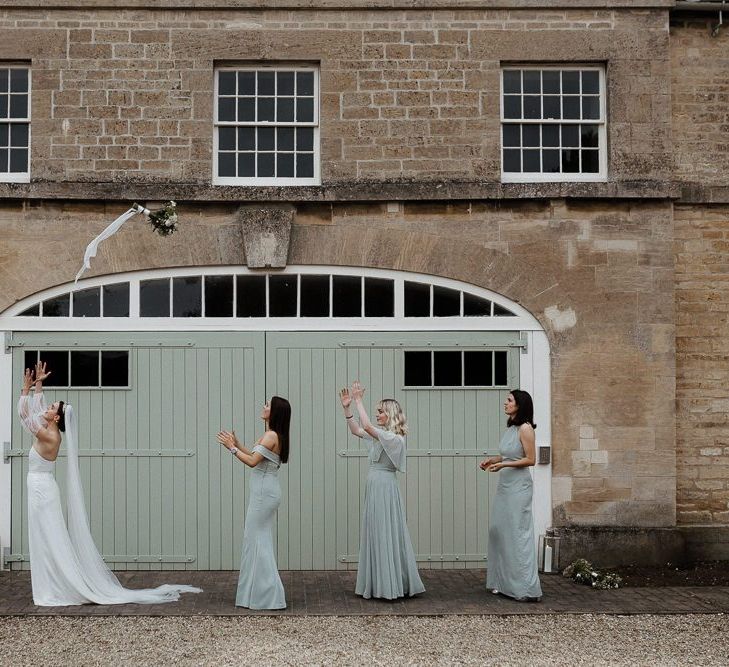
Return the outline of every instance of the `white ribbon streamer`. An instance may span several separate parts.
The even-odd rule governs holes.
[[[150,215],[150,210],[143,207],[135,203],[132,207],[120,216],[106,228],[93,240],[88,245],[85,251],[83,264],[76,276],[75,281],[76,283],[84,272],[90,268],[90,260],[96,256],[98,247],[100,243],[110,237],[118,231],[126,221],[138,213],[142,213],[146,215]]]

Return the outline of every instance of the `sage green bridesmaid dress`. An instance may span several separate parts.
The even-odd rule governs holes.
[[[541,598],[542,594],[537,568],[532,509],[533,481],[528,467],[505,467],[498,472],[499,478],[497,490],[492,502],[488,546],[487,575],[487,588],[519,600],[524,600]],[[513,461],[523,458],[524,450],[519,438],[519,426],[510,426],[500,440],[499,451],[504,461]]]

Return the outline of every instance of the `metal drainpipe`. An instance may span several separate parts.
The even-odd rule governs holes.
[[[678,0],[675,4],[674,11],[712,12],[718,11],[719,15],[719,21],[716,25],[712,26],[711,33],[712,38],[718,36],[720,30],[723,26],[723,12],[728,8],[725,0],[720,2],[700,0]]]

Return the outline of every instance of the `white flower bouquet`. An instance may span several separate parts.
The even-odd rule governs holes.
[[[163,208],[156,211],[151,211],[137,204],[132,207],[139,212],[144,213],[147,217],[155,232],[162,236],[167,236],[175,232],[178,226],[178,218],[176,210],[176,201],[168,201]]]

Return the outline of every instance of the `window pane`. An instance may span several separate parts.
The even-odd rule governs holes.
[[[81,387],[95,387],[99,386],[99,351],[71,351],[71,377],[70,386]]]
[[[297,154],[296,159],[296,175],[300,178],[312,178],[314,174],[314,169],[313,154],[307,153],[305,154]]]
[[[283,128],[279,127],[277,130],[277,149],[280,151],[294,151],[294,128]]]
[[[254,177],[256,172],[256,166],[255,153],[250,152],[248,153],[242,153],[238,154],[238,176],[243,177]]]
[[[542,172],[547,173],[560,173],[560,150],[542,150]]]
[[[505,70],[503,73],[503,91],[505,94],[512,93],[521,93],[521,70]]]
[[[296,138],[297,142],[296,149],[299,151],[313,151],[313,136],[314,132],[313,128],[297,128],[296,133]]]
[[[238,117],[238,121],[243,122],[250,122],[255,121],[255,114],[256,106],[254,97],[247,97],[245,98],[239,98],[237,102]]]
[[[394,317],[394,281],[389,279],[373,278],[365,277],[365,317]]]
[[[579,126],[573,125],[561,125],[562,141],[562,147],[579,147]]]
[[[7,118],[9,109],[9,95],[5,94],[0,94],[0,119]]]
[[[236,129],[231,127],[222,127],[218,129],[218,148],[221,150],[235,150],[236,133]]]
[[[437,351],[433,353],[434,357],[433,363],[434,367],[434,386],[462,386],[462,352],[453,352]]]
[[[576,96],[571,97],[563,97],[563,119],[580,119],[580,98]]]
[[[580,94],[580,71],[562,71],[562,94]]]
[[[463,312],[464,316],[491,316],[491,301],[463,292]]]
[[[405,281],[404,286],[404,307],[405,317],[430,317],[430,286],[426,284],[413,282]]]
[[[202,314],[202,278],[199,276],[190,276],[188,277],[173,278],[173,317],[200,317]]]
[[[516,95],[504,95],[504,118],[511,119],[521,119],[521,97]]]
[[[10,70],[6,68],[0,70],[0,92],[9,91],[9,80]]]
[[[599,173],[599,155],[597,150],[582,150],[582,173]]]
[[[404,386],[432,386],[431,352],[423,351],[406,351],[404,354]]]
[[[492,386],[493,382],[493,351],[464,351],[464,386]]]
[[[293,95],[294,93],[295,79],[294,72],[287,72],[281,71],[277,73],[277,95]]]
[[[529,173],[541,172],[540,155],[540,150],[523,150],[523,171]]]
[[[437,286],[433,286],[433,316],[459,316],[461,311],[460,302],[460,293],[459,291]]]
[[[253,71],[239,71],[237,75],[238,77],[238,95],[246,95],[253,96],[256,92],[255,85],[256,73]]]
[[[541,72],[538,70],[523,70],[523,93],[541,93]]]
[[[115,284],[107,285],[103,286],[103,317],[129,317],[129,283],[124,282]]]
[[[537,119],[541,118],[541,98],[538,96],[524,96],[524,119]]]
[[[599,97],[596,96],[582,97],[582,119],[600,119],[600,112]]]
[[[523,147],[540,147],[540,125],[525,125],[523,128]]]
[[[599,137],[597,125],[580,125],[581,141],[582,148],[591,147],[597,148]]]
[[[265,317],[266,313],[266,276],[262,275],[251,276],[246,275],[237,277],[237,296],[236,300],[237,304],[237,317]]]
[[[267,128],[258,128],[257,133],[257,146],[259,151],[271,151],[275,149],[275,129],[271,127]]]
[[[276,101],[276,120],[279,122],[289,122],[294,120],[294,98],[278,98]]]
[[[9,164],[9,150],[5,149],[0,149],[0,172],[7,172]]]
[[[209,275],[205,277],[205,317],[233,317],[233,276],[229,275]]]
[[[560,143],[560,129],[559,125],[544,124],[541,126],[542,130],[542,145],[546,147],[559,147]]]
[[[504,150],[503,167],[505,172],[521,172],[521,154],[520,150]]]
[[[28,91],[28,69],[14,69],[16,68],[10,70],[10,92],[27,93]]]
[[[221,121],[234,121],[236,117],[235,116],[236,103],[235,98],[220,98],[218,104],[218,119]]]
[[[277,169],[276,173],[277,177],[284,178],[293,178],[295,174],[294,159],[294,153],[284,153],[282,154],[278,154],[276,160],[277,164],[276,169]]]
[[[297,72],[297,95],[314,95],[314,72]]]
[[[594,70],[582,72],[582,94],[599,94],[599,72]]]
[[[101,351],[101,386],[110,387],[125,387],[129,385],[129,372],[128,365],[129,353],[125,351]]]
[[[19,316],[40,316],[40,304],[36,304],[31,306],[20,313],[19,312]]]
[[[26,172],[28,168],[28,149],[12,149],[10,152],[9,171],[15,173],[22,172]]]
[[[296,118],[297,122],[312,122],[314,119],[314,109],[313,98],[307,97],[305,98],[297,98],[296,103]]]
[[[9,130],[10,126],[6,124],[0,124],[0,147],[5,147],[9,146],[10,142],[10,134]]]
[[[221,153],[218,154],[218,175],[222,177],[236,177],[236,168],[235,153]]]
[[[562,171],[566,173],[575,173],[579,172],[579,150],[575,149],[562,150]]]
[[[260,123],[265,121],[272,122],[275,120],[275,109],[274,98],[261,98],[259,97],[257,101],[258,112],[257,119]]]
[[[10,128],[10,145],[16,147],[21,147],[26,148],[28,145],[29,124],[13,124]]]
[[[257,177],[273,177],[275,174],[275,153],[259,153],[257,156]]]
[[[269,317],[296,317],[297,313],[297,275],[273,275],[269,277]]]
[[[548,119],[561,119],[561,105],[559,96],[545,96],[543,99],[543,118]]]
[[[10,118],[27,118],[28,114],[28,98],[27,94],[17,95],[10,95]]]
[[[40,361],[47,363],[46,371],[51,371],[51,375],[43,382],[46,387],[58,386],[61,387],[69,386],[69,351],[60,351],[40,350]]]
[[[68,317],[70,312],[70,294],[65,294],[60,296],[43,301],[43,317]]]
[[[169,279],[140,280],[140,317],[170,317],[170,283]]]
[[[101,310],[100,304],[101,296],[101,288],[95,287],[73,293],[73,317],[99,317]]]
[[[258,71],[257,75],[258,77],[258,95],[275,95],[275,72],[271,71]]]
[[[237,137],[237,148],[241,151],[253,151],[256,147],[256,129],[252,127],[239,127]]]
[[[507,351],[494,351],[494,368],[495,386],[506,386],[508,382],[507,371]]]
[[[546,70],[542,72],[542,92],[545,94],[560,94],[560,70]]]
[[[333,276],[333,313],[334,317],[362,317],[362,307],[361,278],[357,276]]]
[[[236,73],[229,71],[220,71],[218,77],[218,91],[219,95],[236,95]]]
[[[507,124],[503,126],[503,146],[508,147],[519,147],[521,140],[521,126],[514,124]]]
[[[513,316],[514,314],[509,310],[502,306],[498,304],[494,303],[493,312],[494,316]]]
[[[300,315],[303,317],[328,317],[330,312],[330,280],[329,276],[323,275],[300,275],[301,287],[301,292]]]
[[[38,359],[38,350],[24,350],[24,369],[34,370],[36,363]]]

